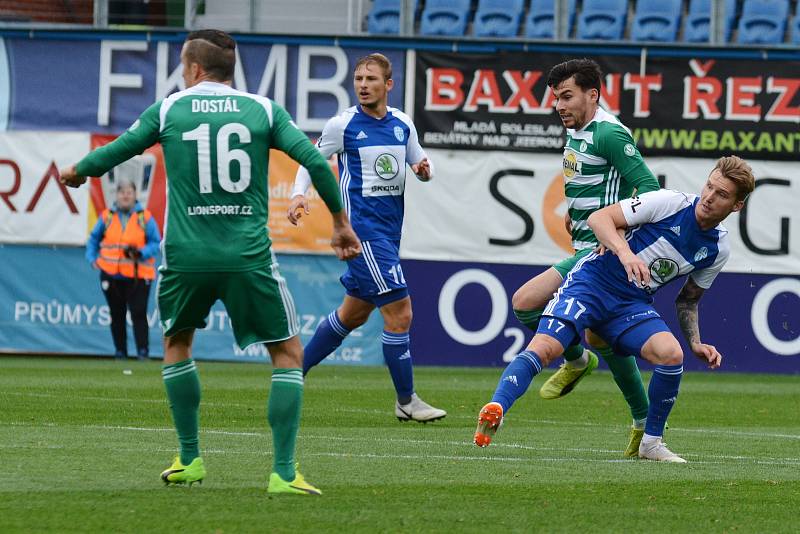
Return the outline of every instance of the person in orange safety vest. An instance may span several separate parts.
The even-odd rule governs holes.
[[[116,358],[128,358],[126,314],[130,309],[138,358],[145,361],[149,355],[149,329],[146,315],[150,289],[155,276],[155,260],[161,239],[158,227],[150,212],[146,210],[137,202],[135,185],[131,181],[123,180],[117,183],[116,201],[112,207],[103,211],[89,237],[86,248],[86,257],[92,266],[100,270],[101,287],[109,306],[111,318],[111,329]]]

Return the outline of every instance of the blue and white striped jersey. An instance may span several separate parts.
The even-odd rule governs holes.
[[[416,164],[427,157],[419,142],[416,130],[409,116],[395,108],[389,107],[385,116],[377,119],[363,112],[360,106],[354,106],[328,121],[317,143],[319,149],[325,158],[337,153],[339,173],[339,184],[345,208],[355,231],[361,241],[380,239],[400,240],[404,211],[404,195],[407,164]],[[304,168],[298,171],[293,190],[293,196],[304,194],[310,184],[310,178]],[[431,176],[434,169],[431,162]]]
[[[585,264],[593,277],[607,287],[637,299],[647,298],[665,284],[687,273],[699,287],[707,289],[722,269],[730,254],[727,231],[722,224],[708,230],[701,230],[696,220],[695,208],[700,197],[670,190],[658,190],[620,201],[624,216],[629,226],[626,238],[631,249],[650,269],[651,280],[648,286],[639,288],[628,282],[625,270],[617,257],[609,252],[601,256],[594,254],[588,255]]]

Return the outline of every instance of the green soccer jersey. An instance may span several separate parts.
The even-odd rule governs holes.
[[[658,182],[643,160],[628,129],[614,116],[599,107],[592,120],[580,130],[568,129],[563,158],[563,172],[568,210],[572,223],[572,246],[577,251],[597,245],[597,239],[587,223],[589,215],[599,209],[630,197],[634,191],[641,193],[660,189]]]
[[[267,228],[268,208],[268,165],[270,148],[282,150],[310,171],[315,186],[331,211],[338,212],[342,206],[337,184],[328,164],[307,137],[298,129],[285,109],[265,97],[241,92],[221,83],[204,82],[151,105],[126,132],[113,142],[94,151],[77,164],[79,175],[98,176],[157,142],[162,144],[167,174],[167,203],[161,265],[176,271],[244,271],[262,267],[270,262],[270,241]]]

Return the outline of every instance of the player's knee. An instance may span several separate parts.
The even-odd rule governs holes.
[[[586,339],[588,344],[592,347],[598,349],[603,349],[608,347],[608,344],[599,336],[592,331],[587,329],[586,332]]]
[[[564,348],[557,340],[549,336],[541,334],[536,334],[526,349],[533,352],[534,352],[542,363],[543,367],[547,366],[563,352]]]
[[[357,313],[343,314],[339,313],[338,317],[343,326],[349,330],[353,330],[361,326],[367,322],[369,315],[368,313]]]
[[[514,310],[527,310],[533,308],[524,286],[515,291],[512,297],[512,306]]]
[[[683,363],[683,352],[673,353],[666,354],[660,357],[658,363],[660,365],[666,365],[670,366],[679,365]]]
[[[405,308],[396,312],[385,318],[385,326],[387,330],[395,332],[407,332],[410,328],[413,315],[410,305],[407,309]]]
[[[682,364],[684,358],[682,349],[676,340],[676,342],[672,344],[666,344],[657,348],[657,349],[653,351],[653,363],[660,365],[669,365],[669,366]]]

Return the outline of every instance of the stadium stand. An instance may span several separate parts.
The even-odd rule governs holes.
[[[420,34],[430,36],[436,35],[447,36],[461,36],[465,35],[467,25],[471,7],[470,0],[427,0],[421,16]]]
[[[710,42],[710,18],[712,6],[711,0],[691,0],[690,3],[684,26],[684,35],[683,40],[687,42]],[[729,43],[737,12],[737,5],[736,0],[725,0],[724,21],[724,41]]]
[[[368,15],[367,22],[367,29],[370,34],[399,34],[401,29],[400,26],[400,17],[403,0],[374,0],[372,7]],[[415,0],[412,5],[412,18],[415,17],[417,9],[417,1]]]
[[[473,34],[477,37],[491,37],[512,38],[518,36],[520,23],[524,10],[524,0],[480,0],[475,16],[473,26]]]
[[[777,44],[783,42],[784,34],[789,13],[789,0],[744,0],[742,15],[739,21],[737,42],[741,44]]]
[[[792,25],[791,39],[791,43],[798,45],[800,45],[800,1],[797,2],[795,16]]]
[[[29,0],[22,2],[18,0],[0,0],[0,21],[9,22],[28,23],[33,22],[56,23],[91,24],[93,19],[93,9],[91,0],[75,0],[71,2],[66,2],[59,0]]]
[[[584,0],[582,13],[578,16],[577,38],[589,40],[622,40],[625,27],[628,7],[627,0]]]
[[[525,36],[534,39],[547,39],[555,37],[555,0],[532,0],[532,2],[526,20]],[[566,34],[567,36],[571,35],[575,20],[576,12],[576,4],[575,0],[568,0],[568,18]]]
[[[672,42],[676,40],[681,18],[682,6],[681,0],[637,0],[635,14],[631,30],[631,40],[638,41]]]

